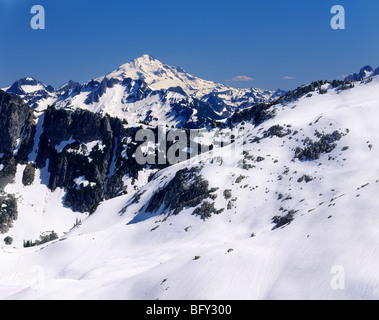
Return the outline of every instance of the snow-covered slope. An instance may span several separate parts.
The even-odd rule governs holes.
[[[75,226],[75,224],[87,218],[88,214],[74,212],[71,208],[62,205],[65,196],[65,192],[62,188],[52,191],[47,187],[46,182],[48,175],[47,169],[36,171],[37,177],[32,185],[26,186],[22,185],[22,176],[25,166],[20,165],[17,169],[16,177],[14,183],[8,185],[5,189],[6,193],[14,195],[17,199],[18,219],[13,223],[13,227],[4,235],[0,235],[1,243],[7,237],[12,237],[13,241],[12,245],[22,249],[25,241],[35,241],[44,233],[48,233],[53,231],[59,235],[62,235]]]
[[[360,82],[345,90],[326,83],[321,88],[298,99],[270,106],[266,113],[272,116],[256,127],[252,119],[246,119],[235,128],[243,132],[243,139],[236,139],[235,144],[226,147],[218,153],[217,149],[198,158],[159,171],[138,191],[102,203],[95,213],[60,239],[43,247],[24,249],[3,246],[0,252],[0,298],[21,299],[302,299],[378,299],[379,271],[378,241],[379,227],[377,192],[379,188],[379,148],[378,128],[379,77]],[[244,153],[237,153],[237,161],[229,161],[236,144]]]

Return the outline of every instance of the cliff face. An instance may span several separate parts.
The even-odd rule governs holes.
[[[19,99],[0,90],[0,153],[9,158],[13,155],[16,157],[19,162],[24,163],[27,161],[27,155],[32,151],[32,142],[35,134],[34,127],[35,115],[31,109]]]
[[[17,202],[13,195],[8,195],[3,192],[4,187],[9,183],[13,182],[16,171],[17,163],[24,164],[28,161],[28,154],[32,151],[35,132],[34,122],[35,118],[33,111],[19,99],[8,94],[0,90],[0,170],[0,204],[1,208],[0,217],[0,233],[5,233],[12,227],[13,221],[17,219]]]
[[[66,193],[63,204],[78,212],[93,212],[101,200],[113,198],[129,192],[128,188],[137,179],[142,166],[138,165],[133,156],[138,144],[134,140],[136,133],[141,127],[129,128],[120,120],[107,115],[103,116],[81,109],[74,111],[50,107],[44,113],[36,113],[19,99],[0,90],[0,193],[5,196],[4,188],[14,181],[18,165],[24,165],[22,183],[26,186],[33,184],[36,169],[47,169],[49,174],[47,179],[43,181],[49,189],[53,191],[58,188],[64,189]],[[11,219],[17,219],[17,215],[12,208],[12,213],[8,215],[3,213],[4,230],[6,224],[11,226]],[[130,180],[125,182],[125,176]]]
[[[28,154],[32,152],[34,135],[35,135],[35,116],[32,110],[18,98],[11,96],[0,90],[0,165],[2,170],[0,170],[0,191],[7,184],[12,181],[16,170],[17,163],[24,164],[28,162]]]
[[[109,199],[128,192],[124,186],[123,178],[127,175],[132,181],[138,178],[138,172],[141,168],[132,157],[133,148],[125,146],[124,142],[128,141],[133,146],[134,137],[139,128],[125,128],[121,120],[107,116],[101,116],[85,110],[78,110],[74,112],[67,110],[58,110],[50,107],[44,114],[43,131],[39,140],[38,153],[36,160],[36,166],[41,169],[47,166],[50,177],[47,186],[52,190],[63,188],[68,192],[64,203],[75,211],[84,212],[94,212],[99,202],[105,198]]]

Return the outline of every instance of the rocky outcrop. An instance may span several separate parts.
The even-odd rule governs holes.
[[[17,220],[18,216],[17,206],[17,202],[16,198],[12,195],[8,194],[9,195],[1,195],[0,198],[0,233],[3,234],[7,233],[12,226],[14,221]]]
[[[210,202],[206,201],[202,203],[200,207],[196,208],[193,213],[195,215],[196,215],[200,216],[202,220],[205,220],[211,218],[213,214],[219,215],[220,214],[225,210],[224,208],[217,210],[215,207],[215,206],[214,202]]]
[[[277,216],[273,217],[272,222],[276,225],[273,227],[273,231],[274,230],[281,228],[290,224],[294,221],[295,217],[295,214],[298,212],[294,210],[290,210],[285,216]]]
[[[292,133],[293,132],[289,129],[288,128],[286,129],[283,127],[279,125],[275,125],[264,132],[263,137],[264,138],[276,136],[277,137],[282,138]]]
[[[213,194],[218,189],[209,189],[209,183],[198,174],[197,168],[193,168],[191,169],[185,169],[178,171],[172,180],[163,188],[155,193],[148,204],[145,211],[150,213],[157,212],[172,214],[177,215],[186,207],[194,208],[202,204],[203,200],[210,198],[214,200],[217,196]],[[194,214],[201,214],[202,218],[206,218],[213,212],[217,212],[212,205],[204,205]]]
[[[0,191],[9,183],[13,181],[16,171],[16,167],[18,163],[25,164],[28,162],[28,156],[33,149],[33,145],[35,133],[35,117],[33,111],[19,99],[0,90],[0,123],[2,124],[0,127],[0,164],[3,168],[0,172]]]
[[[301,147],[296,148],[295,153],[295,158],[296,158],[302,161],[309,161],[318,160],[322,154],[332,152],[337,146],[336,142],[340,140],[343,135],[337,131],[336,131],[331,134],[317,135],[319,137],[319,141],[314,142],[308,138],[305,142],[306,146],[305,148],[299,148]]]
[[[1,122],[0,131],[0,154],[5,154],[15,150],[17,146],[19,157],[21,160],[25,160],[25,156],[31,151],[30,143],[34,136],[33,123],[34,115],[31,109],[19,99],[0,90],[0,124]]]
[[[227,120],[227,125],[231,126],[236,123],[240,123],[244,121],[251,121],[255,126],[259,125],[275,116],[275,112],[269,109],[274,105],[270,103],[260,103],[251,107],[235,113]]]
[[[29,186],[33,184],[35,177],[35,167],[33,163],[29,163],[25,168],[23,173],[22,182],[24,186]]]

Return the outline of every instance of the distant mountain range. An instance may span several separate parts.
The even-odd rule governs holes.
[[[270,102],[286,93],[281,90],[273,91],[258,89],[237,89],[195,77],[187,73],[182,68],[169,66],[148,55],[141,57],[123,65],[116,70],[102,77],[97,78],[83,84],[71,81],[57,89],[30,77],[18,80],[10,87],[5,92],[18,96],[34,109],[38,111],[46,110],[49,105],[53,105],[58,108],[79,109],[85,109],[100,114],[106,114],[123,119],[131,123],[148,123],[153,125],[159,122],[166,122],[169,126],[186,127],[203,127],[210,124],[214,120],[226,119],[237,110],[251,106],[256,103]]]
[[[345,81],[357,81],[362,80],[366,78],[372,77],[378,75],[379,75],[379,66],[378,68],[374,70],[371,66],[367,65],[361,69],[359,73],[355,73],[346,77],[345,76]]]

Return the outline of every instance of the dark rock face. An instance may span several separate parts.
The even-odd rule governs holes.
[[[4,166],[3,170],[0,171],[0,191],[2,191],[6,185],[13,182],[16,174],[17,168],[17,163],[15,157],[9,155],[5,155],[1,160],[2,165]]]
[[[44,167],[48,159],[49,161],[49,172],[51,173],[49,187],[53,190],[57,188],[69,188],[73,184],[73,179],[82,175],[92,179],[96,182],[103,183],[106,175],[111,156],[113,135],[110,127],[109,118],[102,118],[98,115],[82,110],[75,112],[51,108],[46,111],[43,127],[44,131],[41,137],[37,162],[38,167]],[[105,147],[101,152],[92,151],[89,156],[93,155],[93,162],[89,161],[88,156],[79,152],[81,145],[93,141],[102,141]],[[62,150],[58,149],[60,145],[64,144],[67,142]]]
[[[0,121],[1,125],[0,130],[0,153],[4,154],[9,152],[10,150],[14,150],[18,145],[18,140],[21,139],[24,143],[23,149],[28,149],[29,143],[33,136],[33,121],[34,115],[31,109],[19,99],[0,90]],[[28,150],[23,150],[23,153],[28,153]]]
[[[65,205],[71,207],[74,211],[83,212],[88,212],[92,213],[98,208],[99,202],[103,199],[104,193],[102,186],[95,185],[97,186],[93,187],[88,186],[78,189],[74,187],[69,188],[67,191],[67,195],[65,199]]]
[[[36,166],[43,169],[47,164],[50,175],[48,186],[52,191],[59,187],[67,190],[65,204],[80,212],[93,212],[100,201],[104,198],[108,199],[124,193],[122,178],[128,174],[131,179],[138,179],[138,172],[141,167],[135,161],[132,155],[136,148],[128,148],[128,158],[120,156],[125,149],[122,142],[129,138],[133,141],[138,128],[124,129],[121,121],[107,116],[103,117],[85,110],[78,110],[74,112],[49,108],[46,112],[43,127],[44,131],[41,136]],[[75,179],[83,176],[90,184],[82,187],[75,184]],[[96,146],[88,150],[88,142]],[[113,172],[109,171],[113,162]]]
[[[214,200],[216,196],[211,194],[218,190],[216,189],[209,189],[209,183],[201,178],[197,173],[196,168],[191,169],[185,169],[178,171],[173,179],[162,189],[156,192],[151,199],[145,211],[151,213],[156,212],[162,209],[162,213],[167,213],[177,215],[186,207],[195,207],[201,204],[203,200],[210,198]],[[208,213],[212,212],[204,208],[204,212],[207,211]],[[204,217],[209,215],[204,214]]]
[[[274,105],[269,103],[260,103],[251,107],[235,113],[228,119],[227,124],[232,125],[235,123],[240,123],[244,121],[251,121],[255,126],[259,125],[275,116],[275,112],[269,109]]]
[[[22,182],[24,186],[28,186],[33,184],[35,177],[35,166],[31,163],[26,166],[23,173]]]
[[[34,142],[35,128],[34,122],[35,118],[32,110],[19,99],[0,90],[0,123],[2,124],[0,127],[0,164],[4,167],[0,172],[0,191],[9,183],[13,181],[16,171],[16,167],[18,163],[25,164],[28,162],[28,154],[32,151]]]
[[[17,206],[17,202],[16,198],[12,195],[7,195],[3,196],[0,196],[0,233],[4,234],[8,232],[9,230],[13,225],[13,221],[17,220],[18,216]]]

